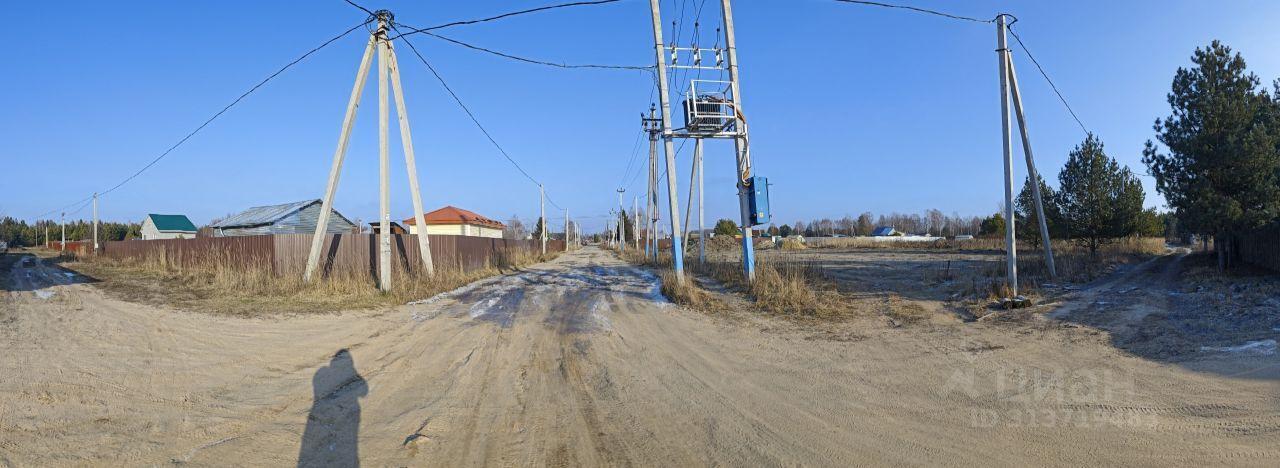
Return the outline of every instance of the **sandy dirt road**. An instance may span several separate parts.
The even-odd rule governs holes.
[[[658,296],[656,277],[592,248],[510,275],[489,279],[423,303],[383,310],[314,316],[240,320],[118,302],[44,263],[10,269],[0,321],[0,465],[322,465],[358,460],[368,466],[608,466],[1097,465],[1216,465],[1277,466],[1280,462],[1280,385],[1275,378],[1232,377],[1139,357],[1111,345],[1106,333],[1070,322],[1042,320],[1026,324],[964,324],[893,329],[871,319],[839,324],[803,324],[744,313],[710,317],[671,305]],[[1276,357],[1257,357],[1257,366],[1278,364]]]

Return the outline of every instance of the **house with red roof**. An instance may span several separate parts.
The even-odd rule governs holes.
[[[451,206],[447,206],[424,214],[427,235],[433,236],[442,235],[451,235],[496,238],[502,238],[505,225],[498,221],[478,214],[471,211]],[[411,234],[417,234],[421,232],[414,217],[401,221]]]

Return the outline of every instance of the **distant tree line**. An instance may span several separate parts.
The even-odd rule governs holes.
[[[56,221],[48,220],[42,220],[32,224],[10,217],[5,217],[0,220],[0,241],[5,241],[11,246],[36,246],[45,242],[46,226],[48,231],[49,240],[56,241],[61,240],[62,228]],[[104,241],[116,241],[137,238],[141,238],[141,223],[99,222],[99,240]],[[66,237],[67,241],[92,240],[92,222],[84,220],[74,220],[66,223]]]

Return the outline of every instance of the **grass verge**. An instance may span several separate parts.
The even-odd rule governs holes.
[[[64,266],[97,280],[97,285],[113,296],[130,301],[203,312],[247,317],[291,313],[322,313],[397,305],[431,296],[483,278],[512,271],[526,265],[554,259],[557,253],[552,252],[545,256],[525,251],[512,251],[495,257],[493,264],[478,269],[466,270],[457,267],[437,266],[436,275],[428,277],[413,270],[398,269],[393,273],[392,290],[386,293],[379,291],[372,275],[337,274],[309,283],[302,282],[301,273],[273,274],[268,267],[239,267],[225,261],[209,260],[196,265],[180,266],[161,255],[131,260],[119,260],[102,257],[88,257]]]

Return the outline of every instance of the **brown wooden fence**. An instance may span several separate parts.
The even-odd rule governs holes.
[[[182,268],[204,265],[221,265],[236,268],[268,268],[276,275],[302,275],[313,239],[311,234],[273,235],[160,240],[104,242],[101,254],[107,258],[161,261]],[[503,256],[519,253],[538,253],[541,245],[536,241],[495,239],[461,236],[431,236],[430,241],[433,262],[438,269],[473,270],[500,264]],[[370,234],[327,235],[322,247],[321,267],[325,275],[344,274],[376,276],[378,267],[378,236]],[[392,235],[393,269],[401,271],[416,269],[420,259],[416,235]],[[564,250],[564,241],[548,241],[548,252]]]
[[[1274,271],[1280,271],[1280,223],[1275,223],[1270,226],[1259,229],[1249,234],[1240,237],[1240,259],[1247,263],[1270,269]]]

